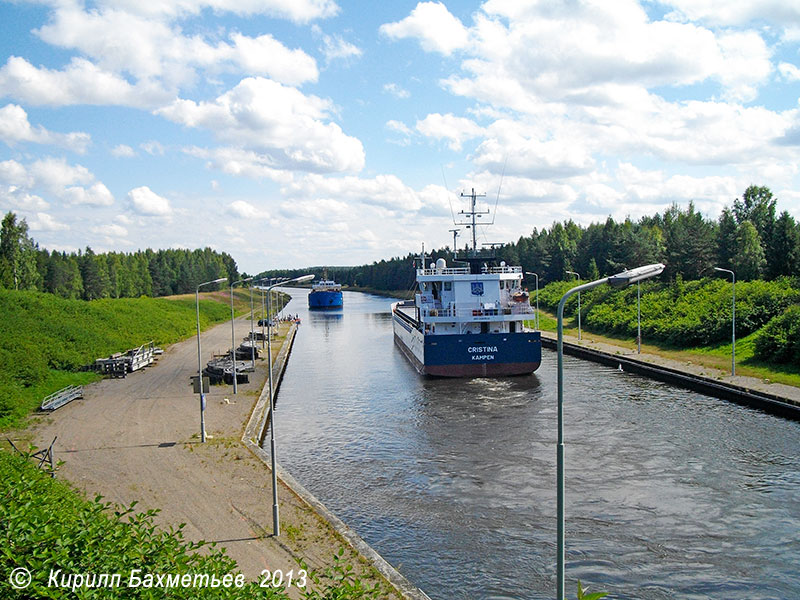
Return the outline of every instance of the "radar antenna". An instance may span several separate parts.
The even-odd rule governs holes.
[[[478,218],[484,214],[489,214],[490,210],[482,211],[476,210],[476,199],[479,197],[485,197],[487,194],[476,194],[473,187],[470,194],[466,194],[462,192],[460,195],[463,198],[470,198],[470,209],[466,211],[459,211],[459,215],[465,215],[470,217],[471,221],[460,223],[454,223],[457,225],[464,225],[468,228],[472,229],[473,246],[472,248],[473,254],[477,253],[477,243],[476,218]]]

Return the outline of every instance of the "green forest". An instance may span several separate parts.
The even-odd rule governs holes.
[[[219,253],[208,248],[190,251],[182,249],[142,250],[132,253],[110,252],[97,254],[89,247],[76,253],[57,252],[39,248],[37,243],[28,234],[28,225],[24,219],[19,220],[12,211],[4,216],[0,233],[0,287],[5,289],[42,291],[69,299],[93,300],[107,298],[157,297],[194,292],[198,284],[224,277],[233,282],[240,278],[235,261],[226,253]]]

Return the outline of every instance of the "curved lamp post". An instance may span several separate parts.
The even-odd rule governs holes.
[[[231,324],[232,340],[232,347],[231,351],[232,363],[233,389],[234,394],[238,394],[237,378],[235,348],[234,312],[233,295],[233,287],[237,284],[251,281],[253,277],[242,279],[232,283],[230,287]]]
[[[198,378],[200,394],[200,413],[201,435],[201,442],[205,443],[206,437],[204,418],[205,403],[205,395],[203,392],[203,386],[201,350],[199,311],[199,289],[204,286],[219,283],[228,279],[224,277],[211,281],[200,283],[196,288],[196,311],[197,333],[198,363]]]
[[[271,326],[272,320],[271,315],[268,315],[267,326],[267,359],[268,369],[269,403],[270,448],[273,491],[273,535],[277,537],[280,533],[276,465],[275,419],[274,402],[273,375],[273,369],[271,357]],[[310,274],[291,279],[279,281],[262,289],[266,290],[268,297],[273,287],[292,283],[299,283],[309,281],[314,279],[314,275]]]
[[[582,338],[581,331],[581,300],[580,291],[578,291],[578,338],[579,342]],[[576,275],[576,280],[580,280],[580,275],[576,272],[567,270],[566,273]]]
[[[577,286],[567,291],[560,300],[557,313],[557,328],[558,336],[557,351],[558,389],[557,463],[557,600],[564,600],[564,568],[565,550],[564,535],[565,531],[564,520],[564,450],[563,427],[563,314],[566,301],[573,294],[607,283],[615,287],[623,287],[660,274],[665,268],[664,264],[658,263],[624,271],[618,274]]]
[[[641,320],[640,297],[640,282],[637,282],[637,353],[641,355]]]
[[[713,267],[716,271],[730,273],[732,280],[733,289],[732,300],[732,352],[731,375],[735,377],[735,304],[735,273],[731,270],[717,267]]]

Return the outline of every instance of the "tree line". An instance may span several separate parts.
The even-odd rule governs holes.
[[[199,283],[225,277],[232,281],[239,279],[236,263],[229,254],[217,252],[209,248],[192,250],[180,249],[153,250],[149,249],[128,253],[116,252],[96,253],[88,246],[82,251],[68,253],[43,249],[28,235],[28,226],[25,219],[19,220],[13,212],[8,212],[3,219],[0,231],[0,288],[48,292],[67,299],[93,300],[97,299],[147,296],[153,297],[194,292]]]
[[[685,209],[674,204],[663,212],[634,221],[628,218],[619,223],[610,217],[604,222],[581,226],[570,220],[555,223],[496,249],[496,257],[510,265],[521,265],[524,271],[537,273],[541,285],[573,277],[567,271],[578,272],[582,280],[592,280],[637,266],[659,262],[666,264],[663,280],[696,280],[712,274],[715,266],[735,271],[737,280],[774,279],[784,276],[800,276],[800,226],[786,210],[777,215],[776,199],[767,187],[751,186],[714,220],[705,218],[691,202]],[[387,291],[404,291],[413,288],[415,254],[411,254],[356,267],[328,268],[329,274],[342,284]],[[452,266],[455,257],[451,249],[447,247],[430,253],[427,262],[443,257]],[[299,271],[281,271],[282,275],[299,275]],[[533,277],[525,278],[533,284]]]

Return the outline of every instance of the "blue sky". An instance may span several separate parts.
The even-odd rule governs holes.
[[[96,251],[209,246],[232,254],[243,270],[362,263],[452,243],[452,211],[462,210],[459,192],[474,187],[491,207],[500,196],[494,228],[481,231],[480,242],[510,241],[568,217],[580,223],[645,215],[691,202],[713,219],[751,184],[770,186],[780,208],[800,219],[800,5],[794,0],[553,1],[353,2],[326,0],[51,0],[0,2],[0,209],[26,217],[33,237],[46,248],[72,251],[89,245]]]

